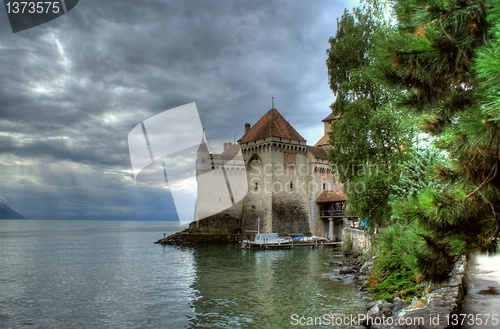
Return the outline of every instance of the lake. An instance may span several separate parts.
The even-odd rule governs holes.
[[[366,302],[353,284],[322,279],[321,274],[334,272],[341,256],[331,248],[254,251],[240,249],[239,245],[198,246],[191,249],[157,245],[152,242],[183,228],[166,222],[6,220],[0,222],[0,328],[292,328],[300,317],[322,317],[326,314],[331,317],[354,316],[363,313]],[[332,328],[321,322],[315,328]]]

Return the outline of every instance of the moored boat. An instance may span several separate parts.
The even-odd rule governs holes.
[[[291,237],[282,237],[278,236],[278,233],[256,233],[254,240],[242,240],[242,249],[288,249],[293,247],[293,243]]]

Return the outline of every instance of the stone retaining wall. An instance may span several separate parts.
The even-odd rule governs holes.
[[[370,239],[370,235],[364,230],[347,227],[344,227],[342,231],[342,239],[343,243],[347,244],[348,243],[352,243],[351,249],[355,252],[364,252],[370,249],[371,244]]]

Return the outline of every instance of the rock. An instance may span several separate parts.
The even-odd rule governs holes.
[[[497,288],[492,286],[490,286],[486,289],[480,290],[476,293],[478,294],[487,295],[499,295],[499,292]]]
[[[179,232],[175,233],[165,238],[159,240],[154,243],[166,245],[174,245],[180,247],[187,247],[199,244],[230,244],[241,243],[241,239],[250,239],[252,235],[236,234],[232,234],[221,232],[214,233],[206,232],[192,232],[189,228]]]
[[[400,298],[399,297],[395,297],[393,303],[393,312],[396,314],[401,310],[407,307],[408,307],[408,303]]]
[[[383,305],[383,303],[386,301],[380,300],[376,300],[371,302],[366,305],[366,309],[369,310],[373,308],[374,306],[378,304]]]
[[[333,273],[323,273],[325,274],[320,274],[318,277],[321,279],[335,281],[340,281],[343,279],[337,275],[336,275]]]
[[[367,260],[361,267],[359,271],[360,273],[364,275],[368,275],[371,271],[373,267],[373,262],[368,262]]]
[[[362,291],[367,290],[368,286],[367,278],[365,276],[359,275],[354,275],[353,280],[358,286],[359,284],[359,290]]]
[[[356,273],[356,269],[351,267],[344,267],[339,270],[339,274],[351,274]]]
[[[380,301],[376,301],[375,305],[372,306],[368,311],[365,318],[362,320],[361,324],[365,326],[367,326],[371,323],[375,323],[382,322],[379,320],[384,318],[382,314],[383,308],[383,301],[379,300]]]
[[[386,307],[384,306],[380,312],[381,317],[385,319],[390,317],[394,314],[393,309],[393,307],[391,303],[390,306]]]

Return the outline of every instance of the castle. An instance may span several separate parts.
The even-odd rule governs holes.
[[[197,163],[198,191],[197,213],[201,219],[195,223],[200,227],[222,229],[229,233],[240,233],[259,230],[264,233],[276,232],[282,235],[314,235],[326,237],[332,240],[340,240],[346,198],[338,174],[328,163],[326,150],[331,147],[328,142],[332,121],[337,119],[332,114],[324,119],[324,136],[313,146],[308,146],[305,140],[273,106],[255,125],[245,124],[244,135],[235,143],[225,143],[221,154],[211,154],[203,141],[199,147]],[[237,181],[246,183],[245,189],[233,189]],[[219,203],[223,211],[216,213],[212,211],[214,203]],[[211,176],[203,175],[208,172],[215,173]]]

